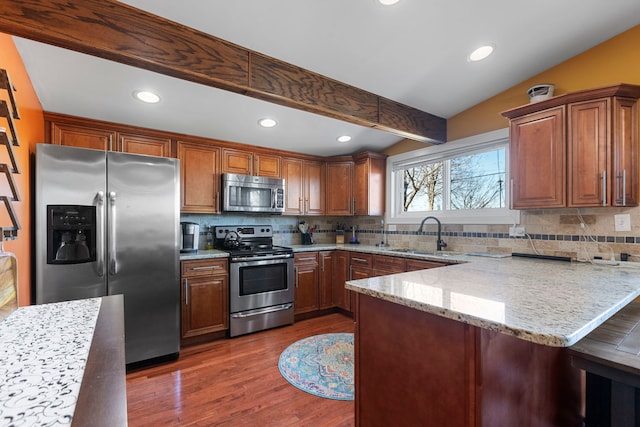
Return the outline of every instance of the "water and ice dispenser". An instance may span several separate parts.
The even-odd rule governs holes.
[[[47,264],[74,264],[96,261],[96,206],[60,205],[47,205]]]

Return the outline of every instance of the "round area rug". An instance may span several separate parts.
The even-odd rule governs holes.
[[[339,400],[354,400],[354,337],[352,333],[336,333],[312,336],[295,342],[285,349],[280,356],[278,367],[283,377],[294,386],[308,393],[322,397]]]

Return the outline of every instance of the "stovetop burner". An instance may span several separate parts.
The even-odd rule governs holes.
[[[273,230],[272,226],[266,225],[262,226],[219,226],[215,227],[215,235],[214,248],[229,252],[231,256],[259,256],[289,254],[293,253],[292,249],[288,247],[273,245]]]

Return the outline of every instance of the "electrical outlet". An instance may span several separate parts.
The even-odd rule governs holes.
[[[396,231],[396,225],[394,224],[390,224],[387,226],[387,230],[390,231]]]
[[[614,215],[614,223],[615,231],[631,231],[630,215],[628,214],[616,214],[618,215]]]
[[[512,226],[510,227],[509,228],[509,236],[512,237],[524,237],[525,235],[525,229],[524,227],[520,227]]]

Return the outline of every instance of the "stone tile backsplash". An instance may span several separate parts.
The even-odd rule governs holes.
[[[443,224],[443,239],[447,244],[446,250],[457,252],[483,251],[504,253],[521,252],[571,257],[581,259],[597,256],[610,259],[612,252],[617,260],[622,252],[639,256],[632,261],[640,261],[640,208],[583,208],[575,209],[541,210],[521,211],[521,224],[527,234],[526,238],[509,238],[508,233],[509,225],[475,225]],[[351,227],[355,227],[358,241],[364,245],[377,245],[383,242],[390,247],[435,250],[436,224],[426,224],[421,235],[417,233],[418,225],[396,225],[396,231],[388,231],[387,225],[382,233],[382,217],[301,217],[262,215],[201,215],[183,214],[181,220],[200,223],[200,248],[205,248],[207,228],[211,226],[235,224],[246,225],[270,224],[274,227],[274,243],[282,245],[301,244],[301,235],[296,227],[301,220],[316,228],[313,238],[316,244],[334,244],[337,224],[346,224],[345,243],[352,239]],[[615,214],[630,214],[632,231],[614,232],[614,218]]]

